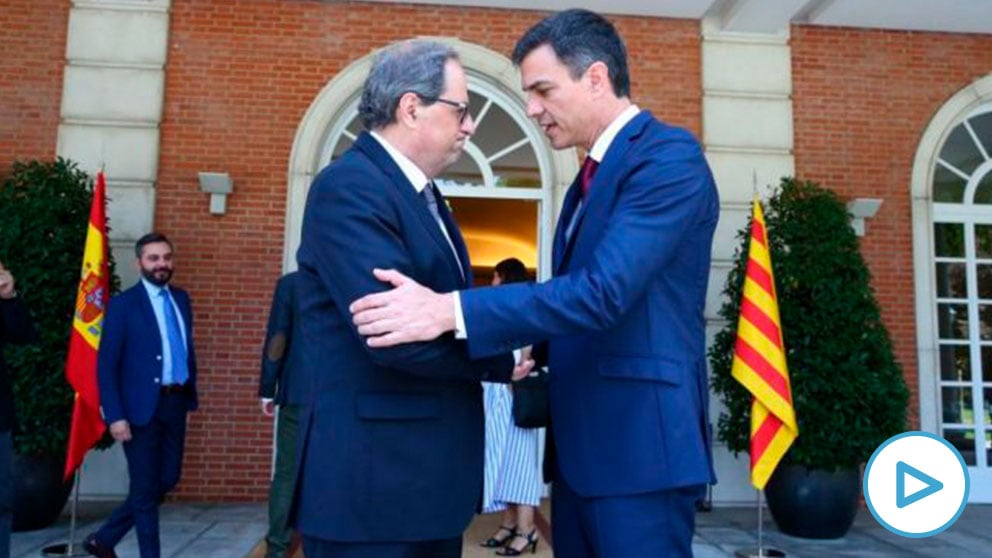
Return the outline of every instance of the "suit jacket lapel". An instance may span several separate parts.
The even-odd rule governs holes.
[[[600,213],[608,210],[611,205],[606,202],[615,194],[618,187],[619,172],[624,164],[626,154],[632,144],[639,136],[651,117],[649,112],[641,111],[619,131],[607,150],[592,180],[588,194],[575,218],[575,222],[571,235],[564,241],[560,260],[556,259],[555,272],[557,274],[563,271],[571,259],[573,248],[581,236],[592,234],[601,234],[603,230],[587,231],[583,234],[582,224],[590,213]],[[564,207],[568,207],[570,197],[575,199],[572,203],[577,205],[579,200],[579,181],[577,176],[566,198]],[[557,233],[568,227],[569,221],[560,220]],[[563,207],[562,217],[571,220],[574,209],[566,213]],[[556,234],[556,248],[558,243]]]
[[[552,259],[554,275],[558,275],[566,263],[570,247],[576,231],[573,229],[571,237],[566,234],[578,208],[581,195],[581,189],[578,178],[575,178],[566,195],[555,231]]]
[[[378,141],[367,132],[363,132],[356,140],[355,146],[360,149],[385,173],[389,176],[400,195],[413,209],[427,233],[433,240],[437,248],[443,252],[452,272],[459,277],[467,276],[460,272],[458,264],[448,242],[433,216],[427,207],[426,201],[421,197],[399,167]],[[455,228],[445,223],[453,242]],[[444,203],[438,198],[439,211],[443,216],[445,211],[440,206]],[[467,262],[467,257],[462,260]]]

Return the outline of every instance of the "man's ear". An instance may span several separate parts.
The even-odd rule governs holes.
[[[412,127],[416,125],[417,113],[420,109],[421,105],[419,96],[412,92],[407,92],[402,95],[398,103],[396,115],[398,123],[408,127]]]
[[[598,97],[604,94],[612,92],[612,86],[607,65],[601,61],[595,61],[585,70],[585,75],[588,80],[594,96]]]

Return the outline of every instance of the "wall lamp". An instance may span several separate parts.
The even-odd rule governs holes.
[[[847,210],[852,217],[851,225],[857,236],[865,236],[865,219],[870,218],[875,216],[881,205],[883,200],[875,198],[857,198],[848,202],[846,205]]]
[[[227,195],[232,193],[233,189],[233,183],[228,173],[210,172],[198,172],[200,190],[210,194],[210,213],[214,215],[222,215],[226,213],[226,199]]]

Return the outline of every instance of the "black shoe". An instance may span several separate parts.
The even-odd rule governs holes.
[[[536,529],[527,535],[518,533],[514,535],[511,541],[503,548],[495,552],[496,555],[503,556],[520,556],[529,549],[531,554],[536,554],[536,550],[539,539]],[[526,540],[526,545],[518,549],[513,546],[513,543],[517,538]]]
[[[105,546],[96,539],[95,535],[90,534],[83,542],[83,549],[92,556],[99,558],[118,558],[113,549]]]
[[[517,530],[516,526],[510,527],[500,525],[496,533],[486,541],[480,543],[480,546],[487,548],[498,548],[502,547],[515,537],[517,534]],[[496,536],[505,532],[507,535],[500,537]]]

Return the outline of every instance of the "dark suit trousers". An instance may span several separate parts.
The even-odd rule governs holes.
[[[184,394],[161,394],[155,413],[148,425],[140,426],[131,425],[132,440],[123,444],[129,472],[129,492],[126,501],[114,511],[111,516],[95,535],[98,541],[108,547],[114,547],[133,526],[136,532],[141,558],[159,558],[160,552],[158,507],[164,497],[179,482],[186,429],[187,400]]]
[[[329,541],[310,537],[303,537],[304,554],[308,558],[461,558],[462,541],[461,537],[431,541],[387,543],[353,543]]]
[[[552,534],[554,555],[570,558],[649,558],[662,557],[671,558],[692,557],[692,541],[695,517],[695,503],[705,486],[701,485],[633,495],[591,498],[579,496],[570,488],[558,469],[552,489]]]
[[[266,554],[267,558],[284,557],[291,542],[292,530],[288,523],[295,485],[296,453],[301,405],[280,405],[278,414],[275,468],[270,488],[268,508],[269,520],[269,529],[266,537],[267,549]]]

